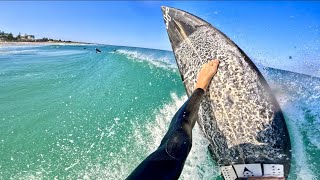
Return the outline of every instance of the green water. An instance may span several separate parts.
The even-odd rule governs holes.
[[[138,153],[135,159],[129,159],[128,154],[134,152],[133,128],[132,124],[142,124],[155,117],[154,112],[157,108],[170,100],[170,93],[175,92],[181,96],[184,91],[177,72],[169,69],[157,68],[149,64],[128,60],[125,56],[111,53],[96,54],[87,50],[79,51],[72,47],[61,47],[73,52],[69,55],[36,55],[12,56],[2,61],[1,68],[0,108],[1,124],[0,123],[1,151],[0,161],[1,167],[1,179],[7,179],[11,177],[45,177],[49,178],[56,177],[73,177],[82,176],[89,171],[96,171],[95,168],[112,168],[108,170],[120,168],[123,164],[132,169],[132,163],[143,158],[142,153]],[[119,156],[118,162],[108,167],[113,160],[115,156]],[[42,47],[41,51],[56,51],[49,49],[53,47]],[[96,177],[103,176],[97,172]]]

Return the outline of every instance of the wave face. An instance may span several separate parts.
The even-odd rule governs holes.
[[[0,52],[0,160],[0,179],[123,179],[149,154],[156,149],[167,129],[171,119],[176,111],[184,102],[187,98],[172,52],[148,49],[116,46],[67,46],[54,45],[44,46],[1,47]],[[265,76],[277,98],[286,117],[292,142],[293,154],[293,161],[290,179],[320,179],[319,173],[320,137],[320,84],[319,78],[304,75],[265,67],[259,68]],[[208,143],[197,124],[193,131],[193,146],[186,163],[180,179],[221,179],[219,169],[211,158],[207,148]],[[100,49],[103,53],[95,53],[94,47]]]

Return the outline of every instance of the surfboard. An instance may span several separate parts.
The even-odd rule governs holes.
[[[202,65],[212,59],[219,59],[220,62],[217,74],[214,76],[200,105],[198,122],[204,135],[208,140],[210,144],[209,149],[213,158],[220,167],[223,177],[228,180],[233,180],[238,178],[257,177],[280,177],[284,178],[288,176],[290,168],[291,154],[291,148],[290,139],[284,117],[279,105],[270,88],[267,82],[255,65],[245,53],[229,38],[223,33],[207,22],[187,12],[173,8],[161,6],[166,29],[169,37],[179,71],[188,96],[191,95],[194,89],[197,75]]]

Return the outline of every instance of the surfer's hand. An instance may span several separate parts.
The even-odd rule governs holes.
[[[202,65],[202,66],[197,78],[197,82],[195,88],[195,89],[200,88],[206,91],[211,80],[214,75],[216,74],[219,63],[219,60],[211,60],[207,63]]]

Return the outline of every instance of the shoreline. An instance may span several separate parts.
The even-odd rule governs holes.
[[[76,42],[1,42],[0,40],[0,46],[14,46],[21,45],[25,46],[32,45],[90,45],[95,43]]]

